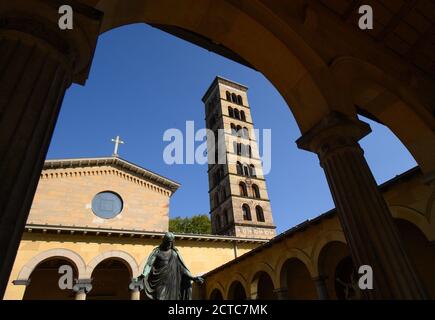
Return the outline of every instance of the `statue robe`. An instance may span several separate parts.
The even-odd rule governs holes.
[[[153,250],[148,259],[146,265],[142,274],[144,283],[144,290],[148,298],[155,300],[190,300],[191,298],[192,289],[191,280],[192,276],[189,271],[176,248],[172,248],[169,259],[166,265],[162,266],[156,266],[156,260],[160,251],[159,246]]]

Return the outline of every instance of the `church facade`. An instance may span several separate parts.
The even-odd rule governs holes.
[[[140,285],[131,280],[141,274],[148,256],[154,247],[158,246],[163,235],[168,229],[170,198],[180,185],[166,178],[115,156],[102,158],[49,160],[45,162],[31,210],[21,242],[4,299],[141,299]],[[197,275],[202,274],[249,251],[267,240],[215,235],[204,235],[176,234],[176,244],[192,273]],[[71,266],[74,274],[74,288],[60,289],[58,282],[62,275],[58,271],[65,265]],[[199,290],[195,290],[194,294],[198,294]]]

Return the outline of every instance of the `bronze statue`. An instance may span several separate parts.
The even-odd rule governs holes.
[[[190,300],[192,297],[192,281],[203,283],[203,278],[194,276],[190,273],[177,249],[174,246],[174,234],[168,231],[164,237],[162,242],[159,247],[154,248],[149,257],[142,273],[137,279],[144,282],[144,290],[148,298],[155,300]]]

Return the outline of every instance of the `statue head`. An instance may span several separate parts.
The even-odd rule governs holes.
[[[173,248],[173,244],[175,237],[173,233],[171,232],[166,232],[163,238],[162,242],[160,246],[162,249],[166,249]]]

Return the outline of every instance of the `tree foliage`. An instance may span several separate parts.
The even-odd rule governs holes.
[[[211,234],[211,223],[208,214],[198,214],[200,215],[195,215],[191,217],[187,217],[183,218],[179,217],[176,217],[169,220],[169,231],[179,233],[207,234]]]

